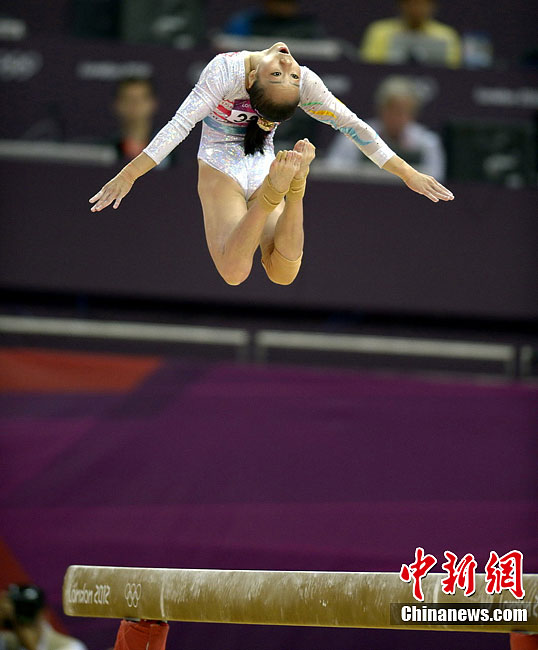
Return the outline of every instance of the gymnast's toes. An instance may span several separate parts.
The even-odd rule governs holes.
[[[276,190],[280,192],[287,192],[289,188],[292,179],[300,165],[300,154],[293,151],[280,151],[271,165],[269,175],[271,183]]]

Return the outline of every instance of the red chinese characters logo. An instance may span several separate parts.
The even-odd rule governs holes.
[[[472,554],[468,553],[457,563],[457,556],[453,553],[449,551],[443,552],[447,561],[441,565],[448,575],[442,581],[442,591],[446,594],[455,594],[456,587],[463,590],[465,596],[469,596],[473,594],[475,590],[475,572],[477,563]]]
[[[408,565],[403,564],[400,571],[400,578],[405,582],[413,581],[413,594],[415,599],[421,601],[425,600],[422,588],[422,580],[438,561],[434,556],[429,554],[425,555],[423,547],[417,547],[415,551],[415,562]]]
[[[491,594],[500,593],[505,589],[511,592],[516,599],[522,599],[525,594],[522,583],[523,561],[523,554],[519,551],[513,550],[500,557],[492,550],[485,568],[486,574],[485,578],[486,582],[486,593]]]
[[[510,591],[515,598],[522,599],[526,593],[523,587],[523,554],[519,551],[513,550],[500,557],[496,552],[491,551],[489,559],[485,567],[485,589],[487,594],[501,593],[504,589]],[[441,565],[447,575],[441,580],[442,592],[448,595],[454,595],[457,589],[461,589],[466,597],[471,596],[476,590],[476,573],[477,563],[472,553],[467,553],[458,562],[458,557],[450,551],[444,551],[446,561]],[[416,600],[423,601],[424,597],[422,585],[422,580],[437,563],[435,556],[425,553],[423,547],[417,547],[415,551],[415,561],[408,565],[403,564],[400,571],[400,579],[405,582],[413,581],[413,595]]]

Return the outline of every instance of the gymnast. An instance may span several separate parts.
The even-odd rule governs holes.
[[[418,172],[392,151],[370,126],[360,119],[330,92],[316,73],[296,62],[285,43],[280,42],[261,52],[244,51],[219,54],[205,67],[197,83],[175,114],[143,151],[91,198],[92,211],[99,211],[112,204],[117,208],[136,180],[164,159],[188,134],[199,120],[204,120],[198,154],[199,174],[198,191],[202,206],[207,244],[216,269],[229,285],[239,285],[250,275],[255,251],[260,245],[263,266],[271,281],[285,286],[293,282],[300,268],[303,251],[303,200],[309,167],[315,156],[315,147],[306,138],[297,142],[292,150],[274,153],[273,140],[275,129],[279,123],[290,118],[298,106],[313,118],[329,124],[346,135],[378,166],[400,177],[409,188],[435,202],[453,200],[453,194],[432,177]]]

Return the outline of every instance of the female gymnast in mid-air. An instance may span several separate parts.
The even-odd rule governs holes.
[[[199,172],[198,190],[202,206],[208,248],[218,271],[227,283],[238,286],[250,275],[255,250],[260,246],[263,266],[269,278],[277,284],[288,285],[295,279],[301,263],[303,248],[303,199],[309,167],[315,155],[315,147],[306,139],[298,141],[292,150],[274,153],[273,140],[276,125],[292,116],[297,106],[316,119],[329,124],[351,138],[363,153],[380,167],[400,177],[409,188],[435,202],[454,198],[451,192],[430,176],[418,172],[393,152],[374,130],[331,94],[317,74],[296,62],[285,43],[280,42],[261,52],[246,51],[218,54],[204,69],[198,82],[172,118],[143,151],[91,198],[92,211],[99,211],[111,204],[117,208],[136,180],[164,159],[188,134],[199,120],[204,120],[198,154]]]

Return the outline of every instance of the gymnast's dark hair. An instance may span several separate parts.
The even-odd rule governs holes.
[[[261,84],[256,80],[247,91],[249,95],[252,107],[266,119],[273,122],[281,122],[292,117],[298,105],[298,101],[284,104],[278,104],[271,100],[267,97]],[[258,152],[263,153],[265,140],[270,132],[262,129],[257,125],[257,118],[252,118],[247,126],[244,139],[244,149],[246,156]]]

